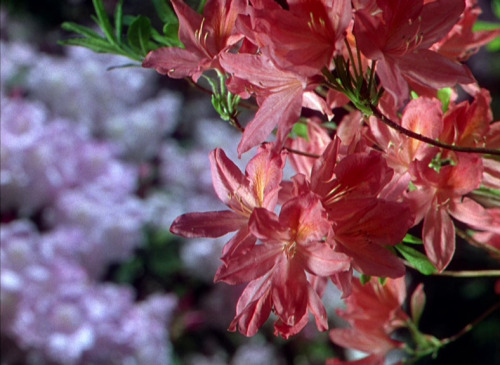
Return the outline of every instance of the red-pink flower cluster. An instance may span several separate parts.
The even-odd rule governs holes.
[[[370,355],[357,361],[348,363],[359,365],[383,365],[387,354],[392,350],[403,348],[404,343],[391,338],[391,334],[399,328],[406,327],[410,317],[403,311],[402,306],[406,297],[406,287],[404,278],[389,279],[383,284],[376,280],[371,280],[363,285],[357,278],[353,283],[353,292],[346,300],[346,310],[339,310],[338,315],[343,318],[350,324],[351,328],[334,329],[330,331],[330,337],[333,342],[341,346],[358,350]],[[328,365],[340,365],[346,363],[336,359],[326,361]],[[417,290],[417,294],[422,293]]]
[[[171,0],[180,23],[179,37],[186,48],[163,48],[149,53],[143,65],[175,78],[191,77],[196,82],[206,70],[215,69],[226,78],[229,92],[242,98],[254,97],[258,106],[255,116],[245,127],[238,149],[239,155],[259,147],[243,174],[221,149],[215,149],[210,156],[214,188],[219,198],[229,209],[224,211],[184,214],[174,221],[171,232],[186,237],[218,237],[234,231],[222,254],[222,263],[214,280],[233,284],[248,283],[237,304],[236,315],[229,328],[253,336],[273,312],[276,316],[275,332],[286,338],[299,332],[313,315],[319,330],[327,330],[326,312],[321,301],[326,282],[331,279],[353,303],[360,288],[358,280],[353,280],[353,270],[368,276],[392,278],[386,286],[372,285],[380,293],[394,291],[394,308],[401,306],[400,286],[406,269],[393,247],[402,241],[409,229],[422,223],[422,236],[426,255],[438,271],[443,271],[451,261],[455,250],[455,220],[483,232],[479,239],[486,242],[492,234],[500,234],[497,211],[484,206],[471,193],[481,186],[499,189],[500,163],[476,153],[459,152],[433,145],[401,133],[405,130],[451,146],[500,148],[500,123],[493,123],[488,92],[479,88],[468,68],[462,62],[481,46],[500,34],[500,30],[471,32],[479,11],[474,1],[454,0],[357,0],[288,0],[284,8],[272,0],[208,0],[202,16],[179,0]],[[378,108],[401,130],[390,129],[379,113],[364,119],[358,110],[341,117],[335,133],[328,133],[321,123],[331,120],[333,108],[347,106],[349,99],[357,106],[370,101],[370,108]],[[362,325],[367,331],[333,332],[334,341],[345,343],[354,335],[364,336],[367,344],[379,341],[392,348],[394,343],[385,332],[379,336],[367,330],[381,325],[374,320],[354,319],[356,326]],[[438,98],[438,89],[460,85],[471,94],[471,101],[457,102],[455,88],[447,105]],[[282,180],[287,157],[297,174],[287,181]],[[298,120],[308,131],[300,137],[289,138]],[[300,119],[304,109],[316,117]],[[275,129],[275,142],[265,143]],[[354,80],[356,87],[346,86],[346,80]],[[372,88],[382,97],[374,101]],[[410,101],[410,91],[421,96]],[[328,75],[336,75],[338,81],[332,82]]]

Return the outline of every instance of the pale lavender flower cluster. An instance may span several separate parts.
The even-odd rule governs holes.
[[[171,357],[168,327],[169,319],[177,301],[174,295],[153,295],[138,303],[131,287],[99,282],[109,265],[130,259],[136,249],[143,244],[143,228],[147,223],[146,202],[135,195],[139,178],[139,166],[132,162],[141,162],[157,154],[164,134],[174,129],[180,103],[176,95],[164,94],[124,117],[128,111],[134,110],[134,99],[147,87],[147,77],[118,80],[111,77],[98,80],[97,72],[106,73],[106,66],[94,61],[56,58],[40,54],[23,45],[2,43],[1,128],[0,210],[2,215],[1,238],[1,335],[12,340],[22,353],[21,362],[34,364],[169,364]],[[75,63],[87,69],[87,73],[73,79]],[[110,135],[118,130],[127,131],[138,136],[137,143],[126,133]],[[13,90],[8,83],[23,74]],[[35,81],[41,72],[49,79]],[[115,99],[121,93],[129,95]],[[113,116],[120,111],[122,118]],[[18,56],[19,63],[11,62]]]
[[[36,364],[52,363],[69,364],[168,364],[171,350],[168,342],[167,323],[177,300],[172,295],[153,296],[138,304],[134,303],[134,295],[130,288],[111,284],[99,284],[89,279],[87,271],[82,268],[74,258],[59,256],[59,246],[78,237],[64,236],[57,233],[40,234],[30,221],[19,220],[2,226],[1,235],[1,271],[2,333],[16,339],[17,344],[27,355],[26,361]]]

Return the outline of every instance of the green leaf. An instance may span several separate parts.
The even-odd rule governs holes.
[[[477,20],[473,27],[473,31],[488,31],[495,30],[500,28],[500,24],[491,22],[481,21]],[[486,46],[487,49],[492,52],[500,50],[500,37],[497,37],[489,43]],[[500,5],[498,5],[499,1],[497,1],[496,8],[497,6],[499,13],[500,11]]]
[[[121,43],[121,39],[123,28],[123,0],[119,0],[116,6],[115,13],[114,18],[115,16],[115,36],[118,41],[119,45]]]
[[[121,284],[133,284],[135,280],[143,275],[144,271],[144,263],[139,257],[135,257],[128,262],[124,263],[119,267],[114,275],[114,281]]]
[[[420,245],[423,244],[423,241],[419,238],[412,235],[408,233],[407,233],[403,239],[403,242],[412,244],[416,244]]]
[[[477,20],[473,27],[473,32],[480,31],[486,31],[498,29],[500,28],[500,24],[498,23],[489,22],[485,21]]]
[[[152,0],[154,6],[157,14],[163,23],[167,24],[174,23],[178,23],[178,20],[176,14],[166,0]]]
[[[434,266],[424,254],[417,250],[411,247],[407,246],[403,244],[399,244],[395,246],[398,251],[410,264],[414,268],[424,275],[430,275],[437,272],[437,270]]]
[[[492,9],[497,18],[500,19],[500,0],[493,0],[492,5]]]
[[[102,39],[88,38],[74,38],[63,41],[61,41],[58,43],[62,45],[79,46],[84,47],[90,49],[95,52],[100,53],[120,54],[116,47],[111,44],[106,40]]]
[[[370,281],[371,280],[371,276],[363,274],[361,274],[360,279],[361,284],[364,285]]]
[[[179,28],[179,24],[177,23],[173,23],[169,24],[165,24],[163,28],[163,32],[165,36],[166,40],[171,47],[184,47],[182,43],[179,39],[178,36]]]
[[[104,33],[107,39],[113,44],[117,45],[117,40],[114,33],[110,20],[107,14],[102,0],[93,0],[93,4],[96,12],[97,18],[97,23],[100,27]]]
[[[333,130],[337,130],[338,127],[336,123],[334,122],[325,122],[321,124],[321,126],[327,129]]]
[[[90,28],[71,22],[63,22],[61,26],[63,30],[69,31],[72,32],[91,38],[96,38],[103,39],[100,34],[96,32]]]
[[[419,190],[418,189],[415,184],[411,181],[410,180],[408,188],[410,192],[413,191]]]
[[[438,89],[437,95],[438,99],[442,102],[442,111],[445,112],[448,110],[449,105],[451,98],[452,93],[452,89],[450,88],[444,88],[439,90]]]
[[[138,16],[131,24],[128,30],[127,34],[127,38],[130,45],[133,49],[139,53],[144,56],[148,53],[151,47],[149,45],[149,40],[151,36],[151,22],[148,17],[142,16]]]
[[[296,136],[301,137],[307,141],[309,141],[308,131],[307,124],[298,122],[300,123],[295,123],[293,127],[293,132]]]
[[[204,8],[207,1],[208,0],[201,0],[199,5],[197,9],[197,12],[201,14],[203,13]]]

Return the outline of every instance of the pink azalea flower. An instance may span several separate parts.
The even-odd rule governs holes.
[[[500,35],[500,29],[477,31],[473,31],[473,27],[481,13],[481,9],[477,5],[477,0],[467,0],[465,9],[459,20],[444,38],[432,46],[432,49],[451,60],[465,61],[478,51],[480,47],[485,45],[493,40]]]
[[[223,252],[223,260],[227,259],[238,251],[250,248],[255,242],[255,238],[248,229],[248,221],[254,208],[261,207],[273,210],[276,206],[285,158],[285,154],[275,154],[268,145],[264,145],[249,163],[244,175],[221,149],[215,149],[210,155],[210,159],[214,188],[220,200],[226,204],[231,210],[212,212],[189,213],[182,215],[175,219],[170,229],[172,233],[188,238],[199,237],[219,237],[228,233],[238,231],[235,235],[226,245]]]
[[[472,228],[486,230],[492,225],[493,218],[489,212],[477,202],[464,196],[480,186],[483,178],[483,160],[479,155],[467,153],[457,153],[426,147],[411,164],[409,169],[413,184],[420,189],[407,194],[414,204],[417,224],[423,217],[423,241],[427,256],[440,272],[445,269],[453,257],[455,249],[455,227],[451,217],[467,224]],[[458,104],[452,104],[440,123],[433,128],[440,131],[439,135],[433,137],[450,144],[465,146],[480,146],[485,140],[490,128],[490,123],[493,118],[489,107],[490,97],[485,90],[478,93],[473,103],[465,102]],[[421,123],[427,123],[422,119],[417,119],[415,124],[408,128],[417,132]]]
[[[370,9],[359,9],[355,14],[354,34],[359,48],[368,59],[377,60],[377,72],[383,86],[395,99],[400,106],[409,96],[408,81],[424,88],[438,89],[460,83],[467,84],[474,81],[470,71],[464,66],[457,62],[453,61],[430,49],[433,44],[441,40],[457,22],[464,9],[464,0],[438,0],[434,1],[414,0],[401,1],[397,0],[376,0],[379,10],[376,16]]]
[[[308,310],[314,315],[318,329],[323,331],[327,329],[326,312],[317,293],[309,281],[306,272],[311,276],[328,277],[349,268],[349,258],[345,255],[335,252],[325,240],[331,227],[319,198],[312,192],[289,201],[283,206],[279,217],[274,213],[263,208],[255,208],[250,220],[250,231],[263,243],[254,246],[244,254],[229,260],[217,272],[215,280],[233,284],[250,282],[242,294],[238,303],[236,315],[230,327],[233,331],[238,328],[240,332],[248,336],[253,336],[266,320],[272,311],[279,317],[275,325],[275,332],[286,338],[299,332],[308,322]]]
[[[268,57],[281,68],[306,76],[312,76],[319,73],[322,68],[329,65],[334,54],[343,48],[345,32],[351,21],[352,17],[351,2],[346,0],[333,1],[329,0],[292,0],[287,2],[288,10],[284,9],[271,0],[254,0],[248,16],[241,16],[238,20],[238,27],[246,37],[258,46],[262,53]]]
[[[338,310],[337,314],[348,322],[352,328],[340,329],[334,329],[330,331],[330,337],[333,342],[341,346],[358,350],[370,355],[358,361],[346,363],[336,360],[329,360],[328,364],[384,364],[386,355],[390,350],[401,348],[404,344],[390,338],[391,333],[398,328],[404,327],[409,318],[407,314],[401,308],[406,297],[406,287],[404,277],[396,279],[387,279],[384,285],[377,280],[371,280],[363,285],[358,278],[353,280],[352,294],[346,300],[346,310]]]
[[[223,68],[234,76],[232,82],[228,85],[233,93],[238,94],[243,97],[249,97],[249,90],[256,95],[259,108],[254,118],[246,127],[237,151],[240,155],[266,140],[276,126],[278,127],[276,147],[281,148],[293,126],[299,119],[303,103],[303,95],[305,91],[314,89],[307,79],[293,72],[281,70],[268,58],[263,55],[237,54],[226,54],[221,56],[220,62]]]
[[[165,47],[150,52],[146,57],[143,63],[143,67],[156,69],[159,73],[174,78],[182,78],[190,76],[196,82],[204,71],[214,68],[220,69],[218,62],[218,56],[241,40],[242,35],[237,32],[234,26],[237,16],[245,11],[246,2],[242,0],[208,0],[204,8],[203,17],[180,0],[172,0],[172,4],[179,20],[179,39],[183,44],[185,48]]]
[[[410,171],[414,178],[413,183],[421,189],[410,193],[409,196],[419,201],[421,211],[416,213],[418,217],[423,216],[424,221],[422,234],[426,254],[439,271],[444,270],[452,259],[455,249],[455,227],[450,215],[463,222],[473,226],[483,227],[490,225],[492,219],[485,209],[470,198],[463,198],[464,195],[479,187],[481,181],[482,171],[481,159],[478,155],[463,153],[457,153],[451,165],[443,166],[437,171],[431,167],[435,154],[430,154],[424,159],[413,164]]]
[[[406,272],[403,263],[385,247],[400,243],[413,221],[413,217],[409,208],[406,204],[382,199],[378,196],[384,187],[391,179],[393,172],[387,165],[381,154],[375,151],[352,153],[337,161],[338,151],[341,143],[337,137],[328,145],[323,154],[316,162],[311,173],[310,182],[299,177],[294,180],[296,191],[301,192],[311,190],[320,196],[333,226],[333,238],[337,243],[336,250],[344,253],[352,258],[352,264],[355,269],[367,275],[390,277],[400,277]]]

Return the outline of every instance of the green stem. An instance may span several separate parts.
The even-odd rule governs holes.
[[[348,51],[349,57],[350,60],[352,65],[355,78],[357,80],[359,79],[359,75],[356,66],[352,52],[352,51],[349,44],[347,40],[345,37],[344,42]],[[362,71],[360,68],[360,73],[362,73]]]

